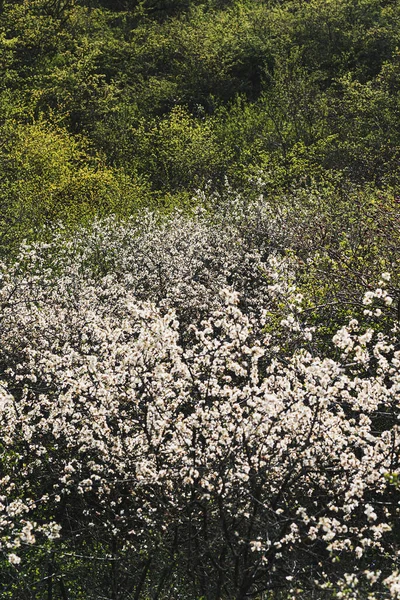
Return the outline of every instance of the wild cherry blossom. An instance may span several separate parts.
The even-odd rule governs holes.
[[[398,548],[397,544],[400,388],[398,328],[395,324],[390,335],[351,320],[334,335],[329,357],[307,344],[314,331],[304,321],[290,261],[271,251],[262,255],[229,234],[219,236],[208,227],[188,229],[179,237],[168,222],[158,225],[147,215],[157,247],[152,248],[145,224],[96,223],[87,235],[87,247],[79,237],[21,249],[17,262],[3,268],[0,292],[0,446],[3,458],[0,485],[0,550],[9,570],[22,581],[30,577],[26,565],[36,557],[39,570],[51,569],[53,581],[67,580],[80,559],[92,565],[84,597],[97,599],[110,589],[116,598],[151,596],[197,598],[244,598],[284,589],[294,598],[307,598],[317,588],[322,597],[354,598],[398,598]],[[286,339],[288,351],[276,351],[277,337],[268,329],[277,300],[287,306],[279,341]],[[384,299],[384,293],[372,293],[371,303]]]

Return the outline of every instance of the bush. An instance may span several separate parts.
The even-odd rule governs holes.
[[[301,298],[282,274],[291,272],[284,259],[267,255],[268,294],[261,310],[240,309],[239,284],[253,300],[264,288],[262,278],[245,285],[247,275],[239,270],[231,286],[224,285],[221,250],[232,261],[238,256],[229,236],[216,240],[213,233],[176,217],[172,228],[153,221],[134,227],[98,223],[84,239],[74,238],[60,250],[58,243],[22,248],[18,261],[1,273],[1,444],[2,452],[1,507],[3,597],[26,598],[30,593],[93,598],[106,594],[115,598],[145,598],[154,594],[166,598],[241,598],[268,593],[277,599],[283,590],[292,597],[336,597],[362,598],[397,597],[396,519],[398,500],[398,447],[397,434],[399,374],[398,325],[387,336],[361,327],[354,319],[335,334],[336,360],[306,350],[314,333],[299,321]],[[282,326],[297,343],[290,355],[277,354],[275,337],[267,332],[269,307],[286,297],[287,314]],[[364,299],[366,307],[383,298],[388,308],[392,299],[382,288]],[[190,253],[184,235],[203,248],[201,257]],[[146,236],[156,241],[146,263]],[[194,304],[200,281],[205,301]],[[210,264],[199,263],[206,255],[209,246]],[[187,304],[181,304],[179,279]],[[220,297],[215,299],[215,285],[221,285]],[[158,296],[164,281],[166,293]]]
[[[41,122],[29,124],[19,124],[8,119],[2,128],[3,142],[0,152],[1,193],[0,240],[0,250],[4,254],[15,248],[24,238],[34,239],[43,235],[43,227],[53,226],[61,220],[65,226],[73,227],[88,221],[94,217],[114,213],[124,216],[135,211],[141,203],[150,203],[150,194],[144,182],[130,178],[123,171],[109,168],[103,165],[98,156],[90,156],[87,146],[81,141],[76,140],[62,129]]]

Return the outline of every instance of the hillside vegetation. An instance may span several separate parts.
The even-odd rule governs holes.
[[[363,600],[400,599],[400,437],[400,2],[391,0],[0,0],[0,597],[9,600]]]

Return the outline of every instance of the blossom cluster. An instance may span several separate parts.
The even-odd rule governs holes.
[[[273,336],[268,331],[269,306],[285,293],[290,311],[285,324],[293,335],[305,331],[294,308],[301,303],[293,284],[282,281],[282,273],[290,274],[290,264],[271,252],[263,256],[226,230],[224,234],[203,223],[184,222],[183,216],[157,225],[148,214],[141,226],[98,223],[81,239],[22,248],[17,262],[3,268],[0,292],[0,443],[2,467],[0,483],[0,551],[13,575],[27,586],[25,566],[35,551],[56,586],[76,585],[72,571],[78,560],[87,561],[85,598],[100,598],[106,589],[112,597],[243,598],[284,589],[289,597],[306,598],[317,588],[321,598],[333,589],[339,598],[399,598],[396,522],[398,515],[400,360],[396,326],[390,336],[371,330],[361,331],[354,319],[336,334],[332,343],[343,352],[337,361],[300,347],[288,355],[277,353]]]

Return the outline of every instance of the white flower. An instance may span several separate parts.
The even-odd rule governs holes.
[[[398,600],[400,597],[400,576],[398,572],[399,571],[394,571],[390,576],[386,578],[383,582],[389,589],[390,594],[392,598],[394,598]]]
[[[377,516],[372,506],[368,504],[366,504],[365,509],[364,511],[368,519],[368,521],[372,522],[377,520]]]
[[[373,299],[375,296],[374,292],[368,291],[364,294],[363,300],[363,304],[365,305],[369,305],[372,304]]]
[[[261,541],[257,540],[255,541],[251,541],[250,543],[251,551],[254,552],[258,552],[262,550],[263,548]]]
[[[363,554],[363,549],[359,546],[358,545],[355,549],[355,554],[357,559],[360,559]]]

